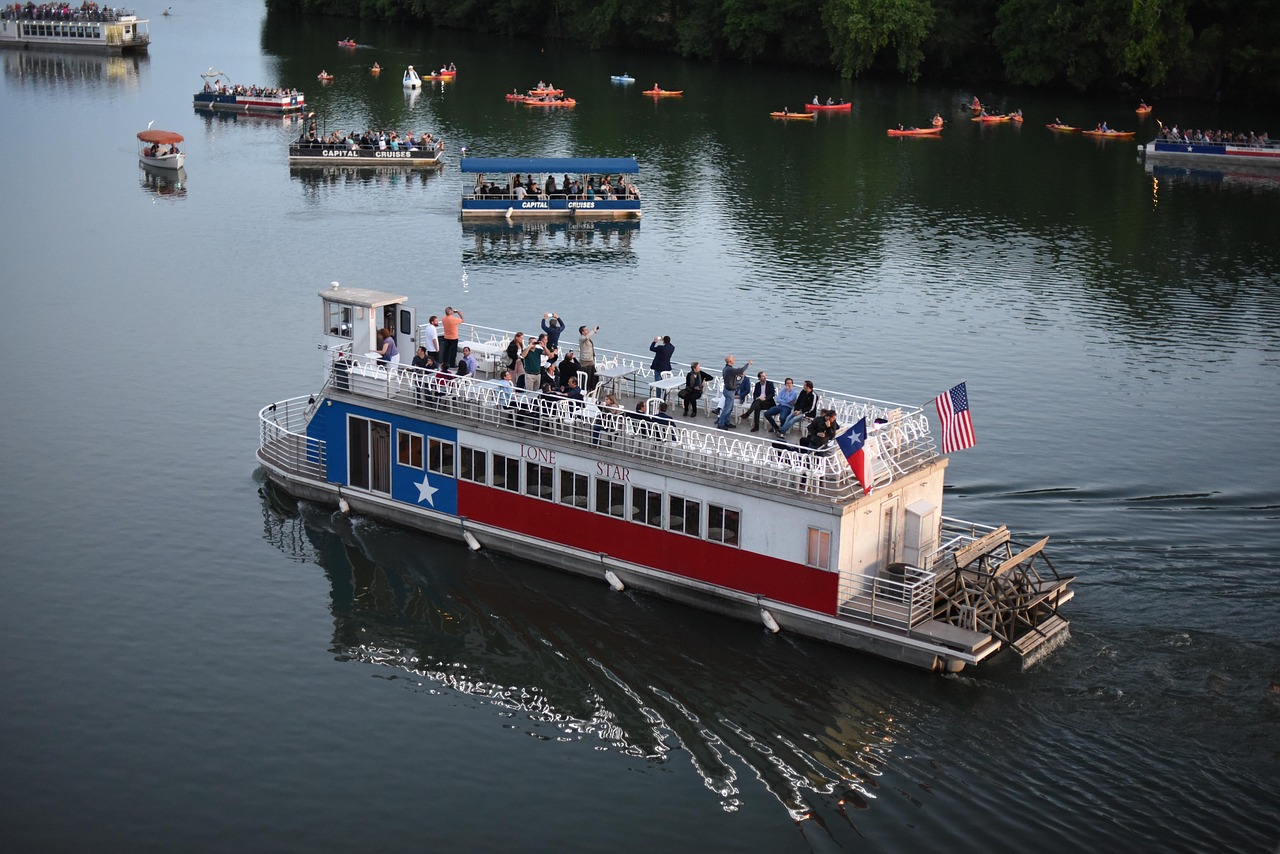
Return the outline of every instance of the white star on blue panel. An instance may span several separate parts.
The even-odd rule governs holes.
[[[434,508],[434,503],[433,498],[438,489],[430,484],[428,475],[424,471],[424,477],[422,482],[416,483],[419,493],[418,502],[425,501]]]

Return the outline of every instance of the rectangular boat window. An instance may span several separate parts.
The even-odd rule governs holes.
[[[526,494],[536,497],[553,500],[553,485],[554,469],[548,466],[544,466],[528,460],[525,469],[526,477],[525,490]]]
[[[597,478],[596,483],[596,512],[607,514],[619,518],[625,518],[625,485],[608,480]]]
[[[353,335],[352,314],[350,306],[332,302],[324,301],[326,317],[325,328],[328,330],[328,334],[350,339]]]
[[[808,539],[806,565],[825,570],[831,570],[831,532],[825,530],[809,527],[808,532]]]
[[[430,438],[428,445],[428,459],[429,471],[450,477],[454,477],[454,459],[455,449],[453,443],[434,438]]]
[[[638,522],[652,526],[661,527],[662,523],[662,493],[642,488],[637,486],[632,486],[632,520]]]
[[[462,446],[460,450],[459,466],[460,470],[459,477],[464,480],[480,483],[486,483],[486,461],[487,453],[483,450]]]
[[[701,532],[701,502],[673,495],[669,497],[668,528],[673,531],[697,537]]]
[[[519,492],[519,459],[497,454],[493,454],[493,486],[510,491]]]
[[[589,478],[585,475],[569,471],[560,471],[560,502],[583,509],[588,509],[589,499],[588,495],[589,483]]]
[[[740,545],[739,539],[740,523],[740,511],[711,504],[708,506],[707,539],[736,547]]]
[[[397,429],[397,458],[400,465],[419,469],[423,469],[423,436]]]

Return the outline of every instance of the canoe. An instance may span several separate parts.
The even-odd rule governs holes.
[[[887,129],[887,135],[892,137],[901,136],[937,136],[941,130],[941,126],[937,127],[902,129]]]
[[[1120,131],[1110,130],[1106,131],[1092,130],[1082,130],[1082,134],[1098,138],[1131,139],[1136,135],[1136,131]]]
[[[561,88],[533,88],[527,91],[528,97],[556,96],[562,95],[565,91]]]
[[[771,118],[791,120],[789,119],[810,120],[815,120],[816,114],[808,112],[798,112],[776,111],[770,113]]]
[[[572,107],[576,106],[576,99],[571,98],[556,100],[547,100],[536,98],[526,98],[521,102],[527,106],[550,107]]]
[[[1013,117],[1010,115],[990,115],[986,116],[975,116],[970,121],[986,123],[998,123],[1011,121]]]
[[[1080,128],[1063,124],[1050,123],[1045,126],[1051,130],[1057,132],[1079,132]]]
[[[684,90],[672,90],[656,89],[657,88],[643,90],[643,94],[658,97],[665,97],[682,96]]]
[[[844,102],[846,103],[828,105],[824,104],[814,104],[810,103],[805,105],[805,110],[814,112],[819,111],[851,111],[852,106],[851,102]]]

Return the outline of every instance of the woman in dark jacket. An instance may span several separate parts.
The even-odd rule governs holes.
[[[692,362],[690,371],[686,375],[685,387],[681,391],[679,395],[683,403],[683,415],[688,416],[697,416],[697,403],[703,393],[706,382],[713,379],[712,375],[700,369],[700,362]]]

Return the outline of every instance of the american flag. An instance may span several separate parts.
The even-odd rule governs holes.
[[[935,402],[942,427],[942,452],[946,454],[971,447],[975,444],[975,436],[970,413],[966,384],[962,382],[936,397]]]

